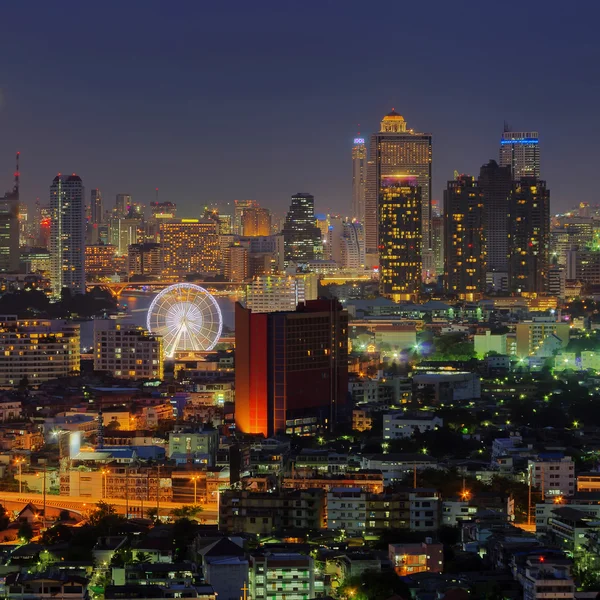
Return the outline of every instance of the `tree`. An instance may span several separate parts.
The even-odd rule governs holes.
[[[97,535],[112,535],[121,523],[124,522],[124,518],[118,515],[117,515],[115,507],[103,501],[101,501],[96,504],[97,509],[89,515],[89,523],[96,529]]]
[[[20,526],[18,530],[18,534],[17,534],[19,538],[28,542],[32,539],[34,534],[33,529],[31,525],[28,521],[23,521]]]
[[[114,552],[111,561],[111,566],[123,568],[126,564],[127,565],[133,564],[134,560],[132,550],[128,548],[121,548]]]
[[[149,563],[152,562],[152,557],[149,553],[143,552],[137,552],[135,558],[134,563],[139,564]]]
[[[187,518],[181,518],[176,520],[173,528],[174,562],[179,562],[188,558],[189,548],[197,534],[197,524]]]
[[[59,523],[45,531],[42,536],[42,544],[47,546],[57,544],[63,542],[69,541],[73,536],[71,528],[63,524]]]
[[[151,507],[146,510],[146,517],[151,520],[155,522],[158,521],[158,509],[155,507]]]
[[[393,572],[385,572],[366,571],[359,576],[349,578],[345,580],[340,588],[339,596],[344,596],[353,600],[386,600],[393,596],[398,596],[407,600],[411,597],[409,589],[405,582]]]
[[[201,506],[197,505],[185,505],[180,508],[176,508],[171,511],[171,515],[177,519],[192,519],[196,517],[203,510]]]
[[[0,504],[0,530],[5,530],[8,526],[11,520],[4,506]]]
[[[90,522],[93,526],[98,526],[100,521],[110,516],[116,515],[116,510],[115,506],[108,503],[104,501],[100,501],[96,503],[96,510],[91,513],[89,518]]]
[[[71,519],[71,516],[69,511],[64,509],[60,511],[59,516],[59,521],[66,521]]]

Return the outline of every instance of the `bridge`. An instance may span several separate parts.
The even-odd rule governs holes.
[[[46,494],[45,506],[56,508],[60,510],[72,510],[85,515],[94,509],[97,502],[102,501],[114,506],[118,514],[125,515],[126,510],[131,518],[145,516],[148,509],[157,507],[156,501],[128,500],[121,498],[96,498],[77,496],[63,496]],[[44,495],[40,493],[25,493],[0,491],[0,503],[8,510],[20,510],[30,503],[41,509],[44,505]],[[212,524],[217,522],[218,507],[216,502],[201,505],[203,509],[198,518]],[[165,502],[161,501],[158,506],[160,516],[168,516],[173,509],[179,509],[190,504],[179,502]]]
[[[134,282],[106,282],[102,281],[94,282],[86,282],[86,292],[96,287],[108,291],[116,297],[119,298],[124,291],[130,291],[144,289],[151,291],[157,291],[177,283],[192,283],[210,290],[215,290],[216,294],[228,292],[232,293],[239,292],[241,287],[245,291],[246,282],[242,281],[228,282],[209,281],[205,282],[200,281],[186,282],[182,282],[179,280],[150,280],[152,281]]]

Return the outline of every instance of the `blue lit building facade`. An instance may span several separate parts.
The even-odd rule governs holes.
[[[500,150],[500,166],[510,166],[512,171],[512,179],[518,182],[521,178],[528,177],[540,178],[540,172],[539,136],[537,131],[527,132],[513,132],[505,131],[502,136]]]

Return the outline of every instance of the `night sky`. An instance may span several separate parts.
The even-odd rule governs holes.
[[[251,198],[283,214],[294,192],[314,193],[318,210],[350,211],[351,147],[358,123],[364,136],[377,129],[380,118],[393,107],[405,117],[410,128],[434,134],[434,198],[439,198],[454,169],[475,175],[483,162],[496,157],[504,119],[516,130],[540,130],[542,173],[551,190],[553,212],[583,201],[598,203],[598,141],[600,137],[600,43],[597,31],[600,9],[595,1],[560,2],[553,0],[422,2],[350,0],[158,1],[150,0],[5,2],[0,3],[1,40],[0,83],[0,189],[10,187],[15,149],[22,152],[22,199],[31,203],[38,195],[45,204],[50,183],[57,171],[79,173],[87,189],[99,186],[111,206],[117,192],[130,192],[136,201],[150,203],[158,185],[161,199],[177,202],[182,216],[197,216],[202,205]]]

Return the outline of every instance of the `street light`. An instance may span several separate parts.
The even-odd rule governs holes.
[[[110,470],[106,469],[102,469],[101,474],[102,474],[103,486],[103,498],[106,498],[107,494],[107,477],[106,477]]]
[[[17,457],[14,462],[18,465],[19,475],[19,493],[22,493],[22,465],[25,461],[25,458],[20,457],[22,458]]]
[[[194,505],[198,504],[197,503],[197,482],[200,477],[198,475],[194,475],[191,479],[194,483]]]

